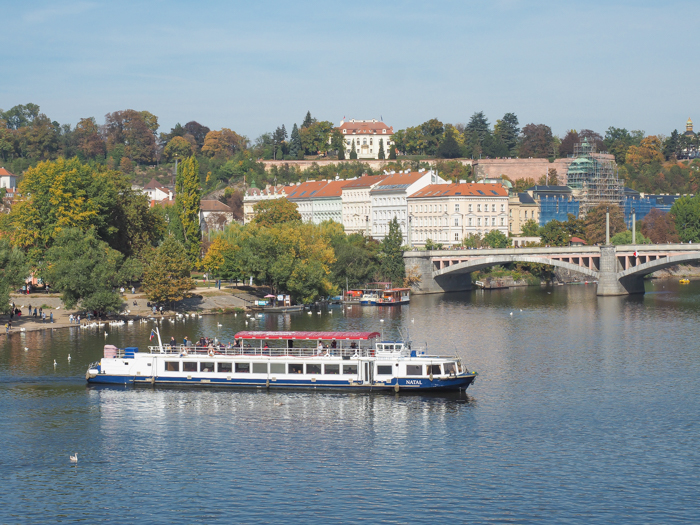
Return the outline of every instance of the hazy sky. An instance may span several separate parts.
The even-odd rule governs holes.
[[[80,118],[93,116],[102,124],[106,113],[123,109],[147,110],[158,116],[162,132],[193,119],[215,130],[226,126],[252,139],[284,123],[288,130],[310,110],[314,117],[338,123],[342,118],[381,118],[396,130],[436,117],[446,123],[466,122],[474,112],[483,110],[492,124],[506,112],[515,112],[522,126],[531,122],[548,124],[560,137],[569,129],[591,128],[603,134],[609,126],[642,129],[651,134],[682,130],[689,115],[700,125],[699,97],[700,1],[590,0],[585,2],[509,0],[413,1],[217,1],[195,2],[150,0],[98,2],[82,1],[0,1],[4,21],[0,37],[0,108],[7,110],[14,105],[34,102],[53,120],[74,125]]]

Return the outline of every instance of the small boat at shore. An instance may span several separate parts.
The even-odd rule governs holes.
[[[120,349],[110,345],[105,346],[103,359],[89,366],[85,377],[89,384],[172,385],[263,388],[348,390],[353,391],[452,391],[463,390],[473,383],[477,374],[464,366],[459,356],[440,355],[428,351],[427,347],[416,347],[409,341],[381,341],[379,332],[312,332],[280,331],[246,331],[235,334],[236,345],[232,347],[216,346],[200,347],[163,345],[157,332],[159,346],[149,346],[147,352],[141,352],[135,347]]]
[[[690,280],[686,278],[682,279],[680,279],[679,282],[681,284],[689,284],[690,282]]]

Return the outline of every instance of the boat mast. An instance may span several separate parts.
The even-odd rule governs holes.
[[[155,329],[158,340],[160,351],[160,353],[164,353],[164,349],[162,344],[161,337],[159,332],[159,328],[157,325]]]

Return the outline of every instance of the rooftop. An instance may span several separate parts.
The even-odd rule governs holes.
[[[231,207],[217,200],[200,200],[200,207],[201,211],[216,212],[227,212],[229,213],[233,211]]]
[[[411,198],[417,198],[455,196],[503,197],[508,197],[508,191],[501,184],[477,183],[453,183],[451,184],[435,184],[429,185],[408,197]]]
[[[359,133],[370,134],[393,134],[393,127],[388,126],[383,122],[375,120],[377,119],[367,120],[359,120],[351,119],[348,121],[341,121],[340,125],[337,129],[341,130],[345,130],[345,134]]]

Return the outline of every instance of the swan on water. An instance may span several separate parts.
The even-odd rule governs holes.
[[[70,461],[73,463],[77,463],[78,461],[78,455],[76,452],[75,455],[71,455],[70,457]]]

